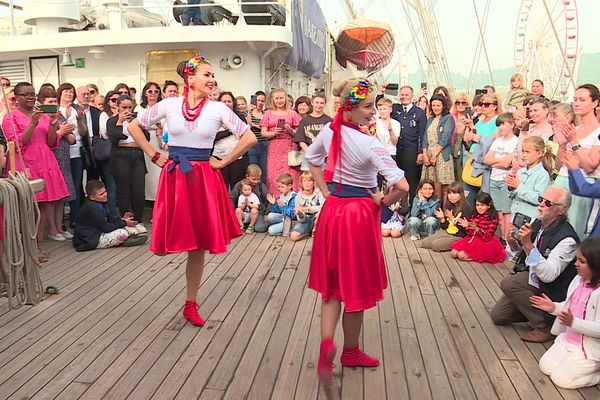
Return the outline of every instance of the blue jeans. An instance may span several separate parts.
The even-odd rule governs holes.
[[[185,7],[182,12],[181,19],[182,25],[186,26],[187,25],[205,25],[202,19],[202,13],[203,9],[208,10],[208,8],[198,7]],[[188,0],[187,3],[189,5],[195,5],[207,3],[207,0]]]
[[[83,175],[84,166],[83,161],[80,157],[75,158],[70,159],[71,172],[75,190],[76,198],[69,202],[70,212],[70,218],[71,224],[76,223],[80,208],[82,200],[81,195]]]
[[[108,196],[108,203],[107,203],[110,214],[114,216],[119,216],[116,209],[116,183],[114,178],[111,172],[110,164],[108,161],[103,163],[99,163],[98,167],[100,168],[101,178],[106,188]]]
[[[420,237],[421,230],[424,230],[430,237],[437,230],[439,226],[439,222],[437,218],[433,217],[428,217],[423,220],[417,217],[410,217],[407,222],[411,235],[412,236]]]
[[[268,228],[269,235],[276,236],[282,235],[284,226],[284,215],[279,213],[274,213],[272,212],[268,214],[268,220],[270,224]]]
[[[265,185],[267,181],[267,154],[269,142],[265,140],[263,141],[259,141],[248,151],[249,159],[249,164],[257,164],[260,168],[262,173],[261,180]],[[287,157],[287,153],[285,156]]]

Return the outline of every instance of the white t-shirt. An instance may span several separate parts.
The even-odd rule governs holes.
[[[144,128],[155,124],[165,118],[169,128],[169,145],[203,149],[212,149],[214,140],[217,133],[222,126],[228,129],[238,138],[250,127],[239,119],[224,103],[215,101],[207,101],[202,110],[200,116],[193,121],[187,121],[182,114],[183,97],[163,99],[148,110],[141,111],[138,115],[138,120]]]
[[[600,145],[600,141],[598,137],[600,133],[600,128],[598,128],[585,137],[579,140],[581,147],[588,155],[591,151],[593,146],[597,146]],[[588,174],[582,171],[585,177],[591,177],[600,178],[600,165],[595,171],[590,174]],[[563,164],[559,172],[559,176],[568,176],[568,167]],[[572,145],[568,142],[566,146],[568,150],[571,150]]]
[[[396,145],[393,144],[390,137],[390,133],[387,127],[387,123],[380,119],[376,119],[376,131],[377,137],[383,145],[388,151],[390,155],[396,155]],[[392,132],[397,136],[399,136],[401,128],[400,122],[394,119],[390,118],[389,122],[391,123]]]
[[[397,183],[404,177],[404,171],[398,168],[395,162],[377,138],[365,134],[361,132],[343,125],[341,129],[342,149],[341,167],[337,162],[333,178],[334,182],[360,187],[377,187],[377,174],[381,173],[391,186]],[[307,161],[314,166],[323,166],[331,145],[333,133],[328,122],[305,153]]]
[[[247,200],[248,198],[250,204],[260,204],[260,200],[256,194],[252,193],[248,196],[243,195],[245,194],[241,194],[238,198],[238,207],[242,207],[245,202],[247,197]]]
[[[494,140],[489,150],[494,152],[494,156],[497,158],[502,158],[514,153],[516,151],[519,139],[518,137],[513,135],[513,137],[507,140],[505,137],[499,137]],[[490,179],[493,180],[499,181],[503,180],[510,170],[510,168],[506,169],[493,167],[491,171]]]
[[[77,111],[72,107],[67,108],[61,106],[59,110],[68,123],[74,124],[75,128],[73,132],[76,138],[76,142],[69,146],[69,150],[70,158],[81,158],[81,149],[80,151],[81,143],[81,138],[78,127],[77,116]]]

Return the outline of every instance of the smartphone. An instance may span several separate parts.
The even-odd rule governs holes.
[[[470,116],[472,116],[472,108],[469,106],[467,106],[466,109],[466,114]]]
[[[42,113],[53,114],[57,113],[58,111],[58,105],[56,104],[42,104],[40,107]]]
[[[139,113],[136,112],[131,112],[128,118],[129,120],[133,120],[133,119],[137,118],[137,114]]]
[[[284,128],[285,126],[285,119],[279,118],[277,124],[277,128]]]
[[[397,91],[399,88],[399,84],[397,83],[391,83],[386,86],[386,91]]]
[[[421,82],[420,87],[422,89],[427,88],[427,82]]]
[[[251,104],[256,106],[257,104],[257,95],[251,95],[251,99],[250,100]]]
[[[517,212],[514,216],[513,218],[513,222],[512,222],[515,228],[513,231],[513,237],[517,240],[519,240],[519,236],[518,231],[521,227],[522,226],[527,223],[530,223],[531,219],[530,217],[521,213]]]
[[[475,93],[476,96],[482,94],[486,94],[486,90],[482,89],[477,89],[476,88]]]

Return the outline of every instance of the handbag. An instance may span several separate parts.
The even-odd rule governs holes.
[[[476,187],[481,187],[482,185],[483,174],[476,177],[472,176],[473,171],[473,167],[472,165],[473,159],[472,155],[469,155],[465,164],[463,168],[462,174],[462,178],[463,182],[469,185]]]
[[[111,155],[112,147],[112,143],[108,140],[101,137],[95,138],[92,153],[94,159],[99,162],[105,162],[109,160]]]
[[[91,169],[96,168],[95,163],[90,150],[88,147],[82,145],[81,147],[80,145],[80,152],[81,158],[83,162],[84,169],[88,170]]]
[[[300,150],[300,151],[293,150],[289,152],[288,153],[288,166],[293,167],[297,167],[301,165],[304,158],[304,151]]]

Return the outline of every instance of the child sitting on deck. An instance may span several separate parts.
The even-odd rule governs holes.
[[[268,221],[266,217],[267,216],[271,206],[267,200],[267,196],[268,190],[265,184],[261,182],[262,172],[260,168],[257,164],[249,164],[246,169],[246,174],[245,179],[248,180],[252,187],[252,192],[256,194],[260,201],[256,223],[254,226],[254,231],[260,233],[266,232],[268,227]],[[238,200],[241,193],[241,187],[240,189],[241,182],[237,182],[230,191],[230,196],[233,206],[237,207]]]
[[[133,220],[133,215],[127,211],[122,219],[109,214],[106,204],[107,202],[107,192],[103,183],[97,180],[89,180],[85,189],[88,196],[80,211],[75,228],[73,241],[73,245],[76,251],[85,251],[120,246],[135,246],[143,244],[147,241],[147,236],[130,236],[138,233],[135,228],[137,221]]]
[[[235,212],[242,231],[244,231],[245,224],[249,224],[245,229],[245,233],[253,233],[255,229],[255,225],[257,221],[259,209],[261,202],[257,195],[252,190],[252,185],[248,179],[244,179],[238,183],[241,193],[238,198],[237,206]]]
[[[313,231],[317,217],[325,200],[319,189],[315,187],[315,182],[311,172],[305,171],[301,173],[300,182],[301,190],[295,199],[295,210],[297,222],[293,228],[290,237],[293,241],[298,241],[305,237],[310,236]]]
[[[291,221],[296,219],[295,208],[295,199],[297,194],[292,189],[293,183],[293,179],[291,175],[287,173],[282,173],[277,179],[277,186],[280,194],[276,199],[272,194],[268,194],[267,197],[268,202],[273,205],[271,212],[268,214],[268,218],[270,225],[268,229],[269,234],[273,236],[284,235],[284,236],[289,235],[289,230],[291,227]]]
[[[568,389],[575,389],[594,386],[600,383],[600,244],[600,238],[591,238],[582,242],[577,250],[575,266],[578,274],[572,281],[568,288],[566,300],[560,303],[554,302],[545,294],[530,296],[530,301],[533,306],[557,317],[552,327],[551,333],[557,335],[553,344],[540,359],[539,364],[542,373],[548,375],[557,386]]]

